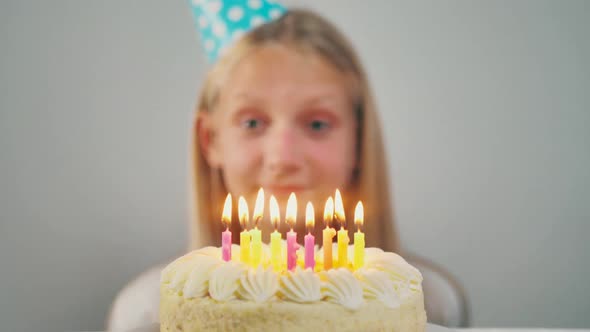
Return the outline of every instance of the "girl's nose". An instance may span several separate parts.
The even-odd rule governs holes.
[[[265,159],[267,160],[269,168],[274,174],[292,173],[300,169],[303,162],[300,146],[301,142],[297,137],[296,129],[292,126],[286,125],[275,129],[272,134],[268,136],[268,139]]]

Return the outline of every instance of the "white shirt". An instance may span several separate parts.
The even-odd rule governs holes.
[[[158,316],[159,308],[159,297],[160,274],[166,264],[156,266],[144,272],[125,286],[119,293],[113,302],[107,322],[107,331],[126,331],[155,322],[159,322]]]

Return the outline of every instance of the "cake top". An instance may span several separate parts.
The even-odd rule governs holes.
[[[399,255],[376,248],[365,248],[365,263],[361,268],[353,269],[352,264],[335,269],[323,270],[323,249],[315,250],[316,264],[314,270],[304,268],[302,248],[298,253],[297,269],[290,271],[276,272],[271,267],[269,246],[263,244],[261,265],[253,267],[238,261],[240,246],[233,244],[231,250],[238,255],[232,255],[232,260],[227,262],[222,259],[221,247],[207,247],[193,251],[173,261],[161,273],[161,285],[187,299],[209,297],[220,302],[240,300],[258,302],[274,301],[278,300],[308,303],[327,301],[339,304],[351,310],[359,309],[366,300],[378,300],[388,307],[394,308],[399,306],[404,299],[414,293],[422,292],[421,284],[422,276],[418,270],[407,262]],[[348,246],[349,252],[352,256],[353,246]],[[332,253],[336,252],[335,243]]]

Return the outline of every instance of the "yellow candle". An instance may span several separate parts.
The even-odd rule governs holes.
[[[342,228],[342,229],[338,231],[338,266],[344,268],[348,267],[348,247],[349,241],[348,232],[346,229]]]
[[[338,267],[344,268],[348,268],[348,249],[349,239],[348,232],[345,227],[346,226],[346,222],[342,199],[339,190],[336,190],[335,199],[335,216],[336,220],[340,223],[341,227],[337,234],[338,246]]]
[[[249,214],[248,206],[244,198],[245,197],[240,196],[239,199],[238,211],[240,224],[243,230],[240,234],[240,258],[242,263],[246,264],[250,264],[250,246],[251,238],[250,233],[247,229]]]
[[[261,232],[255,225],[255,228],[249,231],[251,238],[252,241],[251,246],[252,251],[251,252],[251,263],[253,267],[257,267],[260,265],[262,256],[262,249]]]
[[[270,216],[271,222],[274,227],[274,231],[271,235],[271,263],[273,270],[278,272],[281,271],[281,256],[281,234],[277,231],[279,224],[280,218],[280,214],[278,204],[274,196],[271,196],[269,205],[270,211]]]
[[[250,254],[251,236],[249,231],[245,230],[243,230],[240,234],[240,258],[242,263],[250,265]]]
[[[251,263],[253,267],[257,267],[261,264],[262,256],[262,250],[261,231],[257,228],[258,224],[262,218],[264,206],[264,193],[262,188],[259,189],[254,209],[254,213],[253,217],[254,221],[254,229],[250,230],[251,240],[252,240],[251,249]]]
[[[274,271],[279,272],[280,272],[282,267],[281,266],[281,235],[276,229],[271,235],[271,263]]]
[[[363,224],[364,215],[363,206],[359,200],[355,209],[355,213],[354,222],[357,227],[357,231],[354,235],[354,257],[353,266],[355,270],[360,268],[364,265],[365,241],[365,235],[361,231],[361,227]]]
[[[332,268],[332,246],[333,238],[336,234],[336,231],[329,226],[332,221],[334,212],[334,205],[332,197],[329,197],[326,203],[324,211],[324,220],[326,227],[323,231],[322,235],[323,237],[323,242],[324,264],[324,270],[328,270]]]

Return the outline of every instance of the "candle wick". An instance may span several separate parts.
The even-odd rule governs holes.
[[[260,216],[256,216],[256,218],[254,220],[254,225],[257,230],[257,226],[261,218]]]

